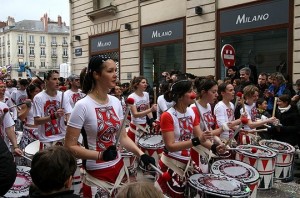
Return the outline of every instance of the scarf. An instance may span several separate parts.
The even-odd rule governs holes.
[[[278,107],[278,108],[281,114],[282,113],[287,112],[291,107],[291,105],[287,105],[289,106],[282,108]]]

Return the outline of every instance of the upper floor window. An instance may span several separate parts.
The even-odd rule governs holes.
[[[52,48],[52,55],[56,55],[56,48]]]
[[[94,10],[100,9],[105,7],[110,6],[113,1],[114,0],[93,0]]]
[[[30,47],[30,55],[34,55],[34,47]]]
[[[31,35],[29,37],[29,43],[34,43],[34,37],[35,36]]]
[[[18,46],[18,53],[19,55],[23,55],[23,46]]]
[[[56,37],[52,37],[51,42],[51,43],[55,44],[56,42]]]
[[[22,34],[18,34],[18,42],[23,42],[23,38]]]
[[[67,44],[67,37],[63,37],[63,44]]]
[[[45,55],[45,48],[43,47],[41,47],[41,55]]]
[[[63,56],[67,56],[68,54],[68,49],[67,48],[63,48]]]
[[[40,43],[43,43],[44,45],[45,41],[45,36],[41,36],[40,39]]]

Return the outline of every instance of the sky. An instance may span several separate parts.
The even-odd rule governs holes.
[[[0,0],[0,9],[1,7],[0,16],[0,21],[7,21],[8,16],[14,17],[16,22],[24,20],[39,20],[46,12],[49,18],[53,21],[57,21],[58,14],[62,17],[62,21],[67,23],[65,24],[70,26],[69,19],[69,0]]]

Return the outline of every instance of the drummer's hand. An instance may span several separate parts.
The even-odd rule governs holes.
[[[220,154],[224,154],[226,152],[226,148],[225,144],[220,144],[222,145],[218,145],[217,148],[217,153]]]
[[[208,131],[204,131],[203,135],[204,136],[200,137],[199,136],[200,142],[204,142],[208,139],[212,140],[213,139],[213,135],[212,132]]]
[[[23,156],[24,154],[22,150],[20,148],[16,147],[14,149],[14,153],[19,156]]]
[[[150,165],[150,164],[154,164],[152,165],[156,166],[155,163],[155,159],[152,157],[146,154],[144,154],[140,156],[140,162],[142,163],[141,165],[145,168],[143,169],[147,169],[146,167]]]
[[[276,117],[272,117],[268,119],[267,118],[267,123],[269,123],[275,125],[276,125],[276,122],[278,124],[279,123],[277,118],[276,120]]]
[[[55,113],[56,118],[58,119],[64,116],[65,112],[64,113],[64,109],[60,108],[61,109],[58,109]]]

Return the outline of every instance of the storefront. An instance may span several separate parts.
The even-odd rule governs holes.
[[[255,76],[261,72],[272,73],[277,71],[282,73],[285,75],[292,75],[293,49],[293,1],[285,0],[275,0],[271,1],[261,1],[257,3],[251,3],[218,10],[217,49],[217,77],[223,79],[226,74],[225,68],[220,58],[221,50],[225,44],[230,44],[235,48],[236,58],[235,66],[240,69],[246,66],[251,68],[253,73],[254,81],[256,81]]]
[[[147,78],[152,87],[154,83],[157,86],[162,72],[167,71],[177,70],[181,72],[185,72],[186,68],[185,67],[185,19],[179,19],[151,25],[141,27],[141,74]]]
[[[116,62],[118,68],[117,73],[118,71],[118,79],[120,79],[120,66],[119,62],[120,58],[120,51],[119,32],[114,32],[112,33],[107,33],[109,34],[91,36],[89,40],[90,52],[90,57],[98,55],[104,55],[108,56]]]

